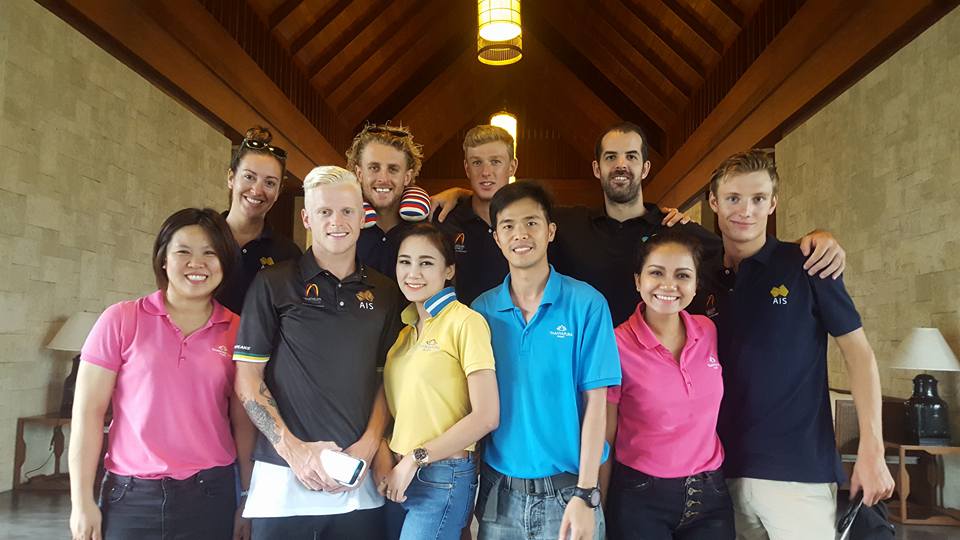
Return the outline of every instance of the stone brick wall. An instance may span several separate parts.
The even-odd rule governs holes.
[[[778,224],[779,237],[794,238],[815,227],[830,229],[840,240],[848,252],[848,269],[845,280],[862,315],[864,327],[877,354],[884,394],[909,397],[915,372],[887,368],[896,347],[913,326],[938,327],[956,354],[960,355],[960,89],[960,10],[954,10],[777,144],[776,153],[782,186]],[[951,408],[954,443],[960,442],[960,373],[936,373],[942,395]],[[833,347],[830,358],[831,386],[849,388],[839,352]],[[957,498],[958,481],[951,497]]]
[[[15,419],[56,410],[71,355],[43,348],[69,314],[79,310],[99,311],[111,303],[143,294],[154,288],[150,259],[153,239],[163,219],[173,211],[186,206],[226,207],[225,172],[231,149],[228,139],[32,0],[0,0],[0,254],[0,426],[0,492],[11,487]],[[49,432],[29,433],[29,454],[24,470],[41,465],[48,453]]]

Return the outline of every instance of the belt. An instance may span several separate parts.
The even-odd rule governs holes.
[[[121,475],[106,471],[104,481],[108,480],[121,484],[134,484],[146,486],[176,485],[192,483],[203,483],[207,480],[211,480],[228,477],[234,475],[234,464],[222,466],[217,466],[199,471],[195,474],[189,477],[182,479],[177,479],[170,477],[165,477],[153,479],[140,478],[135,476]]]
[[[468,451],[464,450],[465,451],[458,452],[441,460],[434,462],[428,463],[428,466],[433,463],[434,463],[451,459],[466,459],[475,457],[475,452]],[[398,462],[404,458],[404,455],[394,452],[392,452],[395,459]]]
[[[504,475],[500,480],[501,484],[507,489],[526,493],[531,495],[544,494],[549,494],[568,487],[575,486],[578,482],[578,476],[568,473],[561,473],[548,477],[532,479],[515,478]]]

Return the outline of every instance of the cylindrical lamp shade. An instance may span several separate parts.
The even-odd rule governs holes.
[[[64,324],[47,346],[48,349],[75,352],[80,351],[87,336],[99,317],[98,313],[82,311],[73,314]]]
[[[478,42],[477,46],[478,50],[477,56],[479,61],[484,64],[495,66],[500,66],[512,64],[519,61],[522,56],[522,36],[518,35],[514,39],[507,41],[490,41],[486,40],[482,37],[478,37]]]
[[[513,40],[519,36],[521,31],[520,0],[478,0],[478,18],[479,34],[484,40],[493,42]]]

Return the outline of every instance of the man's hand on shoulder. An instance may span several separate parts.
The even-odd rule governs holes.
[[[663,207],[659,209],[666,214],[661,223],[663,226],[672,227],[678,224],[686,224],[690,222],[692,218],[675,208]]]
[[[803,268],[812,276],[818,275],[822,280],[831,277],[835,279],[839,278],[845,269],[845,252],[833,235],[829,231],[814,230],[801,238],[799,243],[802,252],[807,258]]]

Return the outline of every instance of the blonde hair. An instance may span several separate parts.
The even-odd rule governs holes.
[[[719,185],[730,176],[763,171],[767,172],[772,182],[772,194],[776,196],[778,189],[778,183],[779,179],[772,150],[756,149],[749,150],[732,155],[721,163],[713,172],[710,179],[710,192],[716,197]]]
[[[470,129],[465,135],[462,147],[465,156],[468,149],[477,147],[492,142],[501,142],[506,145],[509,159],[514,159],[514,138],[504,129],[500,127],[491,125],[479,125]]]
[[[305,192],[317,187],[326,185],[349,184],[355,185],[359,189],[359,183],[355,174],[345,169],[338,166],[318,166],[311,170],[304,179],[303,184],[303,188]]]
[[[367,124],[354,138],[350,147],[346,152],[347,164],[348,169],[355,170],[359,166],[363,150],[369,143],[373,142],[392,147],[404,153],[407,159],[407,168],[412,171],[412,178],[416,179],[421,169],[423,156],[421,145],[415,143],[409,129],[402,126],[391,126],[387,124],[380,125],[376,124]]]

